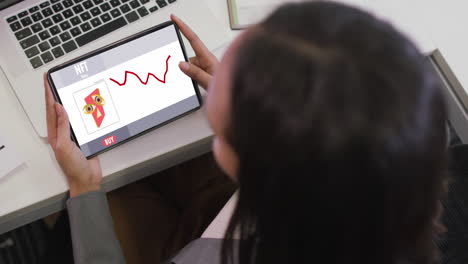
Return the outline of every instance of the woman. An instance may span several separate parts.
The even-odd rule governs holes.
[[[249,29],[235,40],[219,63],[192,31],[176,17],[171,18],[178,24],[196,52],[196,57],[189,63],[180,63],[180,69],[207,88],[206,112],[214,134],[213,151],[218,164],[239,186],[239,199],[226,234],[223,250],[223,263],[299,263],[433,263],[435,254],[432,238],[446,164],[446,110],[437,78],[429,69],[423,56],[412,42],[388,24],[362,11],[336,3],[310,2],[284,5],[260,24]],[[77,226],[83,225],[85,215],[75,212],[78,206],[86,213],[100,204],[105,209],[105,196],[100,192],[101,172],[97,158],[88,162],[70,140],[67,115],[61,106],[54,103],[47,88],[48,94],[48,110],[49,140],[69,181],[71,198],[67,205],[70,213],[76,260],[81,263],[115,263],[124,262],[113,234],[108,213],[104,210],[95,220],[97,224],[85,227],[106,238],[106,242],[92,248],[94,254],[83,250],[84,245],[90,242],[76,233]],[[239,244],[229,239],[240,236]]]

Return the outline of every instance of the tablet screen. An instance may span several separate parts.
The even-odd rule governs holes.
[[[77,142],[83,152],[87,157],[95,154],[190,111],[199,108],[201,103],[198,91],[191,79],[181,72],[178,66],[179,62],[186,60],[175,26],[171,24],[163,28],[91,56],[87,56],[67,66],[51,72],[50,77],[57,94],[67,112]]]

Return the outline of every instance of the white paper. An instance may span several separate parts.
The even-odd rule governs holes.
[[[13,144],[0,135],[0,179],[7,175],[12,171],[23,163],[23,161],[16,150],[15,149]]]
[[[260,22],[280,6],[285,3],[302,2],[307,2],[312,0],[247,0],[235,0],[237,9],[237,21],[239,25],[247,26],[253,24]],[[367,0],[335,0],[335,2],[338,2],[361,8],[367,9]]]
[[[401,31],[414,41],[416,45],[420,48],[422,52],[429,54],[437,48],[433,40],[433,34],[434,30],[433,26],[428,25],[427,21],[431,21],[431,17],[427,11],[423,12],[419,12],[419,9],[423,7],[428,7],[427,0],[413,0],[409,1],[403,0],[394,0],[390,1],[386,0],[368,0],[368,5],[372,13],[378,17],[387,21],[395,26],[397,30]]]
[[[246,0],[236,0],[238,24],[241,25],[248,25],[255,24],[259,22],[265,18],[281,5],[286,3],[295,2],[303,2],[306,0],[256,0],[252,1]]]

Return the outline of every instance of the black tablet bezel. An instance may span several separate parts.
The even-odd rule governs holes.
[[[94,56],[132,41],[139,38],[170,26],[174,26],[178,37],[179,43],[183,53],[185,61],[189,61],[188,60],[184,43],[178,27],[173,21],[168,21],[140,32],[118,41],[81,56],[60,65],[51,68],[47,73],[47,78],[52,90],[52,92],[57,102],[62,103],[52,79],[51,74],[62,69]],[[154,126],[117,143],[103,149],[86,157],[88,159],[92,158],[123,144],[133,139],[143,135],[178,119],[186,115],[196,111],[202,107],[203,103],[197,82],[192,79],[193,87],[197,96],[199,106],[182,114]],[[80,149],[81,149],[74,132],[70,123],[71,138]]]

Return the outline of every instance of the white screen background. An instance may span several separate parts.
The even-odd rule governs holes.
[[[142,118],[189,97],[195,95],[195,91],[191,79],[181,72],[178,66],[179,62],[185,60],[178,40],[167,45],[123,63],[102,72],[58,90],[59,95],[68,114],[72,126],[79,144],[82,145]],[[82,105],[78,107],[72,94],[101,80],[105,81],[111,94],[114,106],[117,110],[120,120],[116,123],[89,134],[84,125],[82,115]],[[166,69],[166,60],[168,55],[172,55],[169,61],[166,83],[161,83],[151,76],[147,85],[142,84],[137,77],[130,74],[127,77],[127,83],[123,86],[118,86],[108,78],[112,78],[121,83],[123,82],[126,70],[134,72],[139,75],[142,80],[145,82],[149,71],[162,80]]]

